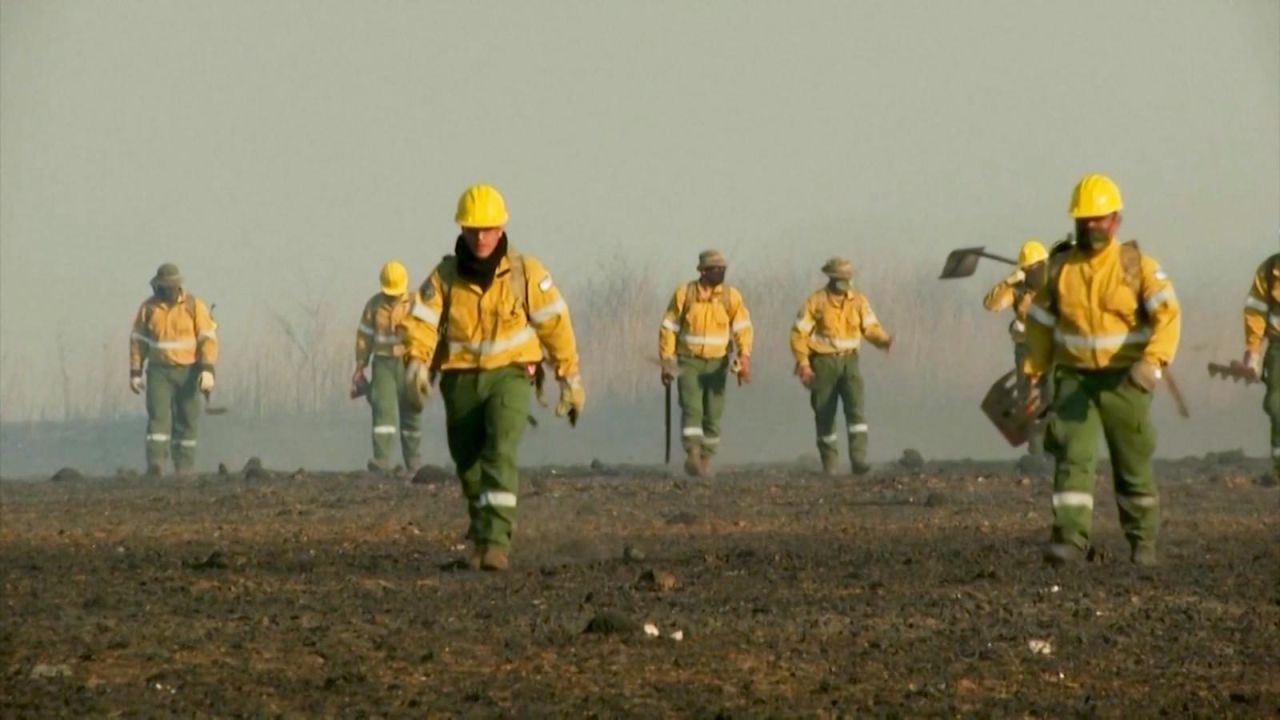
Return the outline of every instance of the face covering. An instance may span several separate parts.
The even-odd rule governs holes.
[[[467,281],[475,283],[485,290],[491,285],[501,259],[507,255],[508,241],[505,233],[493,252],[486,258],[478,258],[471,250],[464,236],[458,237],[455,247],[458,275]]]
[[[852,281],[844,279],[833,279],[835,278],[829,280],[828,287],[832,291],[840,293],[846,293],[852,290]]]
[[[1083,249],[1095,251],[1106,247],[1110,240],[1109,234],[1105,229],[1096,227],[1087,227],[1083,220],[1076,223],[1076,236],[1080,245]]]
[[[153,286],[153,290],[156,297],[165,302],[172,303],[176,301],[178,297],[180,289],[175,287],[157,286]]]
[[[702,282],[711,287],[715,287],[720,285],[724,282],[725,274],[725,268],[712,267],[704,269],[701,273]]]

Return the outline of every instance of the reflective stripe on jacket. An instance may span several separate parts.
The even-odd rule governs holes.
[[[1263,262],[1258,268],[1245,300],[1244,309],[1244,320],[1246,348],[1253,352],[1259,352],[1264,338],[1273,341],[1280,336],[1280,255],[1276,255]]]
[[[1138,256],[1140,281],[1136,283],[1127,277],[1122,254],[1129,251],[1121,243],[1113,241],[1108,247],[1092,255],[1080,249],[1070,249],[1061,261],[1060,270],[1049,278],[1050,288],[1038,294],[1029,311],[1027,354],[1023,369],[1029,377],[1038,377],[1055,364],[1085,370],[1124,369],[1143,359],[1163,368],[1174,360],[1180,337],[1180,308],[1171,282],[1154,259],[1145,255]]]
[[[522,255],[526,287],[526,309],[511,286],[511,264],[508,256],[500,261],[493,281],[486,290],[458,276],[451,282],[446,334],[445,356],[438,366],[443,370],[493,369],[516,364],[540,363],[545,348],[559,378],[568,378],[578,373],[579,360],[568,307],[545,267],[534,256]],[[430,364],[436,351],[444,304],[444,283],[439,264],[415,294],[413,306],[402,322],[408,356]]]
[[[721,358],[728,354],[732,340],[739,356],[750,356],[753,344],[753,329],[750,315],[740,292],[735,288],[725,285],[706,287],[696,281],[682,285],[675,290],[666,310],[659,328],[659,357],[668,360],[677,355],[708,359]]]
[[[143,368],[144,361],[157,364],[186,366],[198,363],[202,367],[213,368],[218,358],[217,327],[204,300],[189,296],[184,290],[173,304],[169,304],[156,297],[149,298],[142,303],[135,317],[130,340],[130,370],[139,373]]]
[[[857,351],[864,337],[878,348],[887,347],[889,336],[883,328],[865,296],[856,290],[838,292],[823,288],[811,294],[802,307],[790,335],[790,345],[798,365],[809,365],[811,355],[837,354]]]
[[[413,296],[410,292],[393,297],[379,292],[366,303],[356,332],[355,355],[357,367],[364,367],[368,362],[371,355],[401,357],[405,351],[400,325],[412,308]]]

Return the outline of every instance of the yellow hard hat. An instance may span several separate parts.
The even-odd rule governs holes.
[[[1018,256],[1018,267],[1023,270],[1038,263],[1042,262],[1048,258],[1048,253],[1044,245],[1037,238],[1032,238],[1023,243]]]
[[[408,273],[406,267],[397,260],[391,260],[384,264],[380,273],[380,281],[383,294],[391,295],[400,295],[406,292],[408,285]]]
[[[502,195],[492,186],[480,184],[468,188],[459,199],[455,219],[458,225],[465,228],[494,228],[506,225],[509,218]]]
[[[1123,210],[1123,203],[1118,186],[1107,176],[1099,174],[1090,174],[1083,177],[1074,189],[1069,210],[1069,214],[1074,218],[1102,217]]]

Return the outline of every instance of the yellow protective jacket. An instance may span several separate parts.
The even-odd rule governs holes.
[[[855,290],[839,292],[824,287],[810,295],[801,309],[790,334],[790,345],[798,366],[808,366],[812,355],[843,354],[858,351],[864,337],[878,348],[886,347],[890,339],[864,295]]]
[[[1265,261],[1259,266],[1245,301],[1244,318],[1246,349],[1255,353],[1260,351],[1264,337],[1273,343],[1280,335],[1280,253]]]
[[[144,361],[152,364],[188,366],[197,364],[202,368],[212,370],[218,358],[217,326],[205,302],[182,290],[176,302],[169,304],[154,296],[144,301],[136,314],[130,341],[130,372],[142,372]]]
[[[528,365],[542,362],[544,346],[558,377],[564,379],[579,373],[579,360],[568,308],[547,270],[536,258],[511,251],[500,262],[490,287],[486,291],[458,276],[455,257],[445,257],[415,294],[411,311],[402,321],[408,357],[432,364],[434,359],[441,370],[494,369],[511,365]],[[514,286],[512,257],[523,267],[524,302]],[[444,357],[435,358],[443,314],[446,342],[439,346]]]
[[[1029,309],[1034,300],[1035,292],[1025,282],[1010,284],[1006,279],[999,282],[991,288],[984,298],[983,305],[988,311],[999,312],[1012,306],[1015,316],[1008,329],[1012,339],[1018,345],[1026,342],[1026,322]]]
[[[1174,360],[1180,337],[1180,308],[1171,282],[1154,259],[1139,252],[1135,244],[1115,242],[1093,255],[1075,247],[1051,258],[1048,286],[1037,297],[1030,309],[1024,372],[1031,378],[1039,377],[1054,364],[1083,370],[1124,369],[1143,359],[1163,368]]]
[[[708,359],[723,358],[729,353],[731,338],[739,356],[751,356],[753,342],[753,330],[749,312],[738,289],[725,285],[707,287],[696,281],[677,287],[664,314],[659,330],[659,357],[668,361],[677,355]]]
[[[405,346],[401,331],[401,324],[412,308],[413,296],[409,292],[393,297],[379,292],[366,303],[356,332],[355,355],[357,367],[366,367],[371,355],[394,357],[402,357],[405,352]]]

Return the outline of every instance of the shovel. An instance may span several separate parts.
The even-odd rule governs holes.
[[[953,279],[969,277],[975,273],[979,260],[985,258],[1007,264],[1016,266],[1017,262],[1012,259],[986,252],[984,246],[968,248],[954,249],[947,257],[939,279]]]
[[[212,416],[224,415],[228,412],[228,408],[224,406],[214,406],[210,405],[210,391],[203,391],[202,393],[206,402],[205,413]]]

